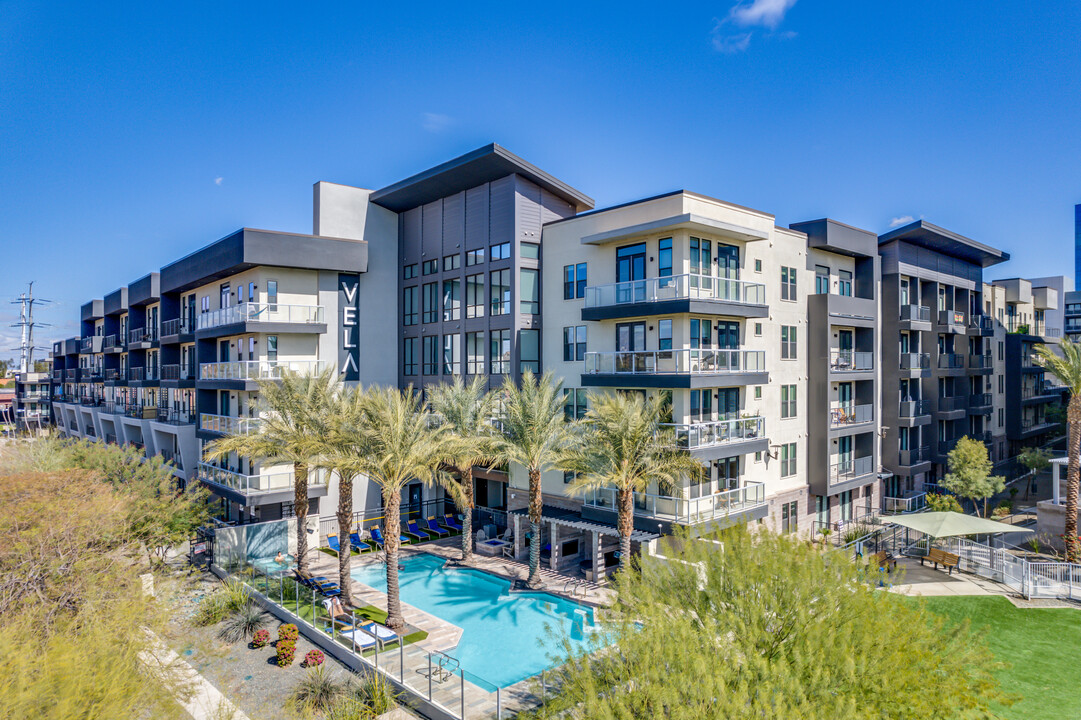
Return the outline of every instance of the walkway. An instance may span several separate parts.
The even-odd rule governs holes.
[[[922,566],[917,558],[901,558],[898,564],[900,574],[890,590],[895,593],[919,597],[971,595],[1010,595],[1015,593],[1006,586],[983,578],[956,570],[951,574],[944,570],[936,570],[932,564],[928,563]]]

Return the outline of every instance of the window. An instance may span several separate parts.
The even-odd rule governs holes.
[[[439,357],[439,337],[436,335],[430,335],[422,337],[422,375],[434,375],[438,374]]]
[[[672,350],[673,336],[672,323],[672,319],[662,319],[658,321],[658,350],[665,351]]]
[[[470,375],[478,375],[484,373],[484,331],[466,333],[466,373]]]
[[[220,307],[224,309],[230,307],[231,301],[230,285],[227,283],[220,285]]]
[[[755,272],[762,272],[762,260],[760,259],[755,259],[754,262],[754,268]]]
[[[796,268],[781,266],[781,300],[794,301],[797,299],[796,292]]]
[[[460,320],[461,310],[461,303],[460,290],[461,282],[459,279],[443,280],[443,320],[446,322]]]
[[[417,324],[418,318],[418,288],[415,286],[403,288],[403,326],[409,326]]]
[[[448,334],[443,336],[443,374],[448,375],[459,375],[461,372],[461,351],[460,338],[459,334]]]
[[[673,273],[672,238],[665,238],[658,241],[658,277],[670,277]]]
[[[210,306],[209,296],[205,296],[201,298],[201,312],[205,313],[209,312]],[[122,321],[122,325],[126,327],[126,322],[127,318],[123,316]]]
[[[522,268],[520,271],[520,310],[521,314],[540,315],[540,310],[539,295],[540,291],[539,284],[539,270]]]
[[[273,362],[277,361],[278,357],[278,336],[267,336],[267,360]]]
[[[998,424],[1000,428],[1004,426],[1004,409],[999,407],[997,416]]]
[[[470,250],[466,252],[466,266],[469,267],[484,263],[485,257],[485,249],[481,248],[480,249]]]
[[[466,277],[466,318],[476,318],[484,316],[484,283],[483,274],[477,274]]]
[[[781,419],[797,417],[796,389],[796,385],[781,385]]]
[[[414,279],[417,275],[417,263],[407,265],[403,267],[403,279]]]
[[[443,267],[444,271],[456,270],[460,268],[461,258],[459,254],[445,256],[443,259]]]
[[[520,256],[524,259],[539,259],[540,251],[540,245],[535,243],[522,242],[520,246]]]
[[[587,393],[586,389],[564,388],[564,404],[565,420],[570,421],[583,418],[587,410],[587,405],[586,401]]]
[[[255,337],[249,337],[248,350],[248,360],[251,361],[256,359],[255,354],[256,345],[256,341]]]
[[[423,310],[422,322],[426,323],[432,323],[438,320],[439,297],[438,296],[438,282],[426,283],[422,288]]]
[[[252,303],[255,302],[255,282],[249,282],[248,287],[248,302]]]
[[[815,294],[828,294],[830,289],[829,285],[830,279],[830,268],[827,266],[815,265]]]
[[[574,299],[575,295],[575,265],[564,266],[564,279],[563,296],[565,300],[570,299]]]
[[[760,386],[755,386],[754,389],[754,398],[757,399],[761,399],[762,397],[762,387]]]
[[[578,264],[564,266],[564,299],[583,298],[587,282],[587,263],[578,263]]]
[[[798,501],[793,501],[788,503],[783,503],[781,507],[782,512],[781,519],[781,533],[786,534],[791,534],[797,532],[798,528]]]
[[[586,349],[586,325],[573,327],[565,327],[563,330],[563,358],[565,362],[580,361],[584,360],[584,356]]]
[[[496,375],[501,374],[508,374],[510,370],[510,330],[491,330],[490,355],[490,374]]]
[[[585,294],[585,290],[587,283],[587,263],[578,263],[576,266],[576,298],[584,298]]]
[[[840,270],[838,273],[839,282],[838,283],[838,294],[842,296],[852,296],[852,272],[847,270]]]
[[[269,305],[274,306],[278,303],[278,282],[275,280],[269,280],[267,283],[267,301]],[[276,308],[272,307],[270,311],[276,311]]]
[[[422,265],[422,269],[423,275],[429,275],[438,272],[438,266],[439,262],[438,259],[425,260]]]
[[[761,322],[755,322],[754,325],[754,336],[762,336],[763,325]]]
[[[780,449],[781,461],[781,477],[789,477],[796,474],[796,442],[783,444]]]
[[[520,365],[519,372],[524,372],[528,370],[538,374],[540,370],[540,361],[539,340],[540,330],[524,329],[519,331],[519,355]]]
[[[797,335],[795,326],[781,326],[781,358],[793,360],[797,358]]]
[[[1003,362],[1004,358],[1004,344],[1001,340],[997,343],[998,349],[998,360]]]
[[[999,374],[998,377],[998,393],[1000,394],[1004,393],[1004,375]]]
[[[417,348],[418,338],[405,338],[403,342],[403,375],[408,376],[415,376],[417,373]]]
[[[510,270],[499,270],[490,272],[491,302],[491,316],[497,316],[510,314],[511,310],[510,285]]]
[[[490,248],[490,257],[491,261],[503,260],[511,258],[511,247],[509,242],[493,245]]]

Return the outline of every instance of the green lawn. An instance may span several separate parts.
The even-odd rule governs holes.
[[[987,628],[986,639],[996,659],[1009,663],[1009,667],[997,673],[1005,692],[1024,698],[1011,707],[1000,710],[1004,717],[1019,720],[1063,720],[1081,718],[1081,610],[1064,608],[1018,609],[1001,596],[961,596],[957,597],[931,597],[926,599],[928,609],[957,622],[969,617],[975,630]]]

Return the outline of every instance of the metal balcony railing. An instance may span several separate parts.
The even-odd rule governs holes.
[[[258,431],[259,423],[259,418],[246,418],[200,413],[200,428],[205,431],[229,435],[250,434]]]
[[[54,381],[58,381],[62,380],[64,374],[64,370],[53,370],[51,375]]]
[[[107,350],[115,348],[120,347],[116,334],[105,336],[103,340],[103,350]]]
[[[979,330],[989,332],[994,330],[994,319],[990,316],[980,314],[971,316],[969,320],[970,326]]]
[[[942,440],[938,442],[938,453],[941,455],[946,455],[955,448],[960,438],[959,437],[946,440]]]
[[[891,514],[902,514],[916,512],[922,509],[926,506],[926,493],[924,492],[907,497],[896,498],[887,496],[883,497],[883,512]]]
[[[148,328],[139,328],[130,330],[128,336],[129,344],[144,342],[153,342],[158,340],[158,330],[155,326]]]
[[[873,462],[873,456],[843,458],[830,464],[830,483],[842,482],[850,480],[872,473],[874,469]]]
[[[161,325],[161,335],[166,336],[192,333],[191,323],[188,318],[175,318],[169,320],[163,321]]]
[[[975,355],[970,355],[968,362],[971,369],[993,369],[993,356],[989,353],[985,354]]]
[[[89,353],[92,351],[93,341],[92,337],[81,338],[80,349],[80,353]]]
[[[197,329],[201,330],[240,323],[324,324],[325,307],[314,305],[296,305],[257,303],[242,303],[235,306],[213,311],[199,315],[197,319]]]
[[[678,423],[661,425],[673,430],[679,447],[692,450],[741,442],[765,437],[765,419],[761,417],[755,417],[693,423]]]
[[[134,367],[128,369],[128,380],[135,382],[160,380],[158,365],[143,367]]]
[[[65,370],[65,379],[68,381],[74,381],[76,378],[78,370],[73,368],[74,369],[69,369]]]
[[[977,394],[973,394],[969,396],[968,404],[971,408],[992,406],[993,401],[993,396],[989,393],[979,393]]]
[[[920,463],[927,462],[931,460],[930,446],[923,446],[915,448],[899,450],[899,465],[906,467],[914,466]]]
[[[177,364],[163,365],[161,368],[161,380],[182,380],[195,379],[195,363],[190,363],[186,365],[182,364]]]
[[[174,424],[190,424],[195,422],[195,413],[186,409],[176,408],[159,408],[158,419],[164,422]]]
[[[938,314],[938,325],[959,326],[965,327],[966,323],[965,312],[950,310],[940,310]]]
[[[678,497],[639,493],[634,493],[634,511],[636,516],[690,525],[721,519],[765,504],[765,486],[761,483],[746,480],[744,487],[696,498]],[[591,490],[584,498],[584,505],[596,508],[617,511],[617,491],[611,488]]]
[[[845,403],[831,403],[830,408],[830,423],[831,427],[843,427],[843,426],[873,421],[873,404],[862,404],[858,405],[851,402]]]
[[[147,406],[135,404],[130,404],[125,410],[125,415],[132,418],[148,420],[156,419],[158,414],[158,408],[155,406]]]
[[[653,278],[585,287],[585,307],[590,308],[685,299],[704,299],[749,304],[765,304],[765,288],[763,284],[732,279],[725,279],[695,274],[682,275]]]
[[[248,494],[253,494],[293,489],[295,481],[294,473],[290,470],[247,475],[237,472],[220,468],[206,463],[199,463],[199,476],[204,480]],[[321,485],[325,483],[325,474],[321,471],[309,472],[308,481],[309,486],[316,485]]]
[[[842,350],[831,350],[829,354],[830,370],[834,372],[869,371],[874,369],[874,352],[869,352]]]
[[[899,417],[910,418],[924,416],[930,413],[929,403],[925,400],[902,400],[899,405]]]
[[[930,322],[930,308],[926,306],[908,305],[900,305],[900,321],[911,321]]]
[[[607,352],[586,352],[584,360],[584,374],[716,374],[765,371],[765,351],[742,350],[682,349],[680,350]]]
[[[285,372],[304,374],[309,373],[313,374],[321,372],[328,364],[321,361],[237,361],[235,362],[226,362],[204,363],[200,365],[200,380],[232,380],[241,381],[280,380]]]
[[[943,353],[938,356],[938,369],[957,369],[965,367],[965,359],[963,355],[954,353]]]

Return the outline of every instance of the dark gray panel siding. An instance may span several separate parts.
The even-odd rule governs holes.
[[[490,183],[490,203],[489,242],[496,244],[515,240],[514,216],[515,212],[515,199],[514,177],[510,176]]]
[[[465,192],[466,199],[465,216],[465,249],[469,250],[487,247],[488,242],[490,209],[489,204],[489,184],[486,183],[478,187],[470,189]]]
[[[443,255],[460,253],[464,241],[465,197],[463,192],[443,199]]]

